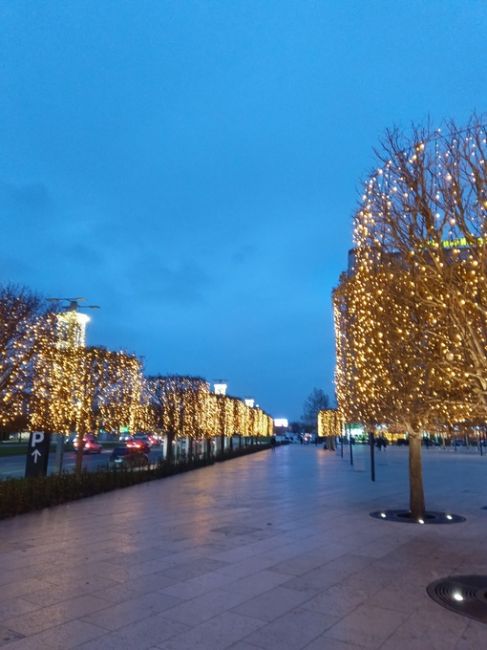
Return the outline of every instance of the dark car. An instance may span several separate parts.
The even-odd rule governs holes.
[[[92,434],[88,434],[83,437],[83,453],[101,453],[103,448],[101,444],[97,441],[96,437]],[[78,438],[76,438],[73,443],[73,448],[77,451],[79,443]]]
[[[131,439],[126,442],[127,447],[140,450],[147,454],[150,452],[151,445],[151,441],[150,437],[146,434],[140,433],[135,433],[131,438]]]
[[[125,446],[121,446],[113,449],[109,459],[109,467],[112,469],[122,468],[123,469],[148,468],[149,464],[148,456],[142,451],[138,449]]]

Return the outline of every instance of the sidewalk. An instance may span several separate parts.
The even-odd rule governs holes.
[[[0,522],[0,648],[4,650],[103,649],[112,650],[224,650],[356,650],[360,648],[435,650],[479,650],[487,646],[487,627],[442,609],[424,593],[429,581],[454,573],[487,573],[485,546],[487,492],[485,488],[487,457],[424,450],[427,508],[454,512],[468,517],[464,524],[445,526],[397,524],[369,518],[369,510],[407,506],[407,449],[391,448],[377,454],[377,483],[371,484],[368,472],[368,448],[354,447],[356,467],[349,467],[347,446],[343,458],[313,446],[291,446],[264,452],[181,475]]]

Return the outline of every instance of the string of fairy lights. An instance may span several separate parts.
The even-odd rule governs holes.
[[[359,422],[371,427],[384,424],[412,434],[422,431],[451,432],[462,426],[485,420],[487,401],[487,133],[481,121],[473,117],[467,128],[459,129],[452,124],[443,132],[435,132],[433,137],[417,129],[408,143],[396,132],[388,133],[383,144],[381,164],[367,179],[354,225],[354,252],[351,269],[343,274],[333,294],[337,360],[336,385],[339,408],[346,422]]]
[[[104,431],[117,433],[122,429],[128,431],[154,431],[176,438],[198,439],[239,434],[245,436],[269,436],[273,434],[273,419],[259,407],[247,405],[244,401],[234,397],[212,393],[208,381],[197,377],[173,376],[144,377],[141,361],[135,355],[99,347],[85,347],[83,321],[76,321],[76,311],[44,314],[24,324],[25,334],[17,338],[12,349],[2,348],[0,359],[0,372],[15,363],[17,369],[12,388],[1,391],[0,424],[7,424],[21,414],[27,414],[29,429],[68,434],[75,432],[79,435]]]
[[[146,419],[144,426],[147,430],[161,431],[175,437],[186,437],[194,439],[209,438],[219,436],[231,436],[238,434],[245,436],[270,436],[273,432],[273,419],[259,407],[249,407],[243,400],[225,395],[218,395],[210,391],[210,383],[200,377],[174,376],[155,376],[146,378],[145,383],[148,397],[145,409]]]
[[[344,428],[345,424],[343,414],[337,409],[323,409],[317,412],[317,431],[319,437],[331,437],[336,438],[341,437],[344,433]]]

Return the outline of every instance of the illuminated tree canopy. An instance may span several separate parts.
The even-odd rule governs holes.
[[[462,130],[451,123],[444,132],[414,129],[411,137],[406,138],[396,131],[387,133],[379,153],[379,166],[368,178],[355,219],[354,237],[355,247],[349,270],[341,278],[334,295],[337,357],[336,380],[339,407],[347,421],[360,421],[370,429],[379,424],[399,426],[409,435],[412,464],[420,472],[420,444],[423,431],[440,429],[485,416],[487,403],[487,304],[486,221],[487,209],[486,130],[480,119],[474,119]],[[413,508],[417,513],[425,509],[420,497]]]
[[[20,416],[29,429],[67,435],[76,432],[79,438],[89,432],[97,434],[101,430],[117,434],[121,428],[131,431],[159,431],[172,440],[178,437],[196,439],[239,434],[246,436],[270,436],[273,432],[273,419],[258,407],[250,407],[237,398],[211,393],[209,383],[203,378],[176,375],[144,377],[142,363],[135,355],[99,347],[84,347],[84,327],[80,327],[80,318],[84,315],[72,310],[65,312],[48,311],[42,300],[23,288],[2,287],[0,293],[0,427],[14,426]]]

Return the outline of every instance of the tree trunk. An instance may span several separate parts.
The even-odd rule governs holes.
[[[167,444],[166,459],[168,463],[172,463],[174,455],[173,450],[174,432],[168,432],[167,435]]]
[[[410,510],[414,519],[423,518],[425,513],[425,505],[422,470],[421,449],[421,435],[417,432],[409,432],[409,471],[410,493]]]
[[[81,427],[79,427],[77,435],[77,443],[78,447],[76,451],[76,457],[75,472],[78,477],[81,475],[82,471],[83,456],[84,446],[84,442],[83,438],[84,438],[83,432]]]
[[[56,454],[55,458],[56,466],[56,470],[58,474],[62,474],[63,468],[64,446],[65,441],[64,436],[58,432],[56,440]]]

